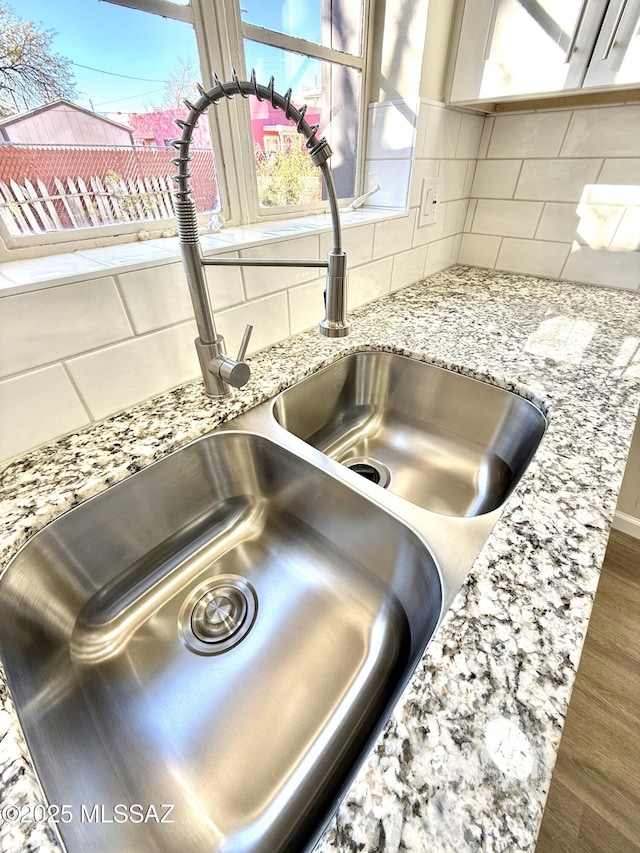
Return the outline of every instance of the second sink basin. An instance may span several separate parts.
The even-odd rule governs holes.
[[[490,512],[502,505],[526,469],[546,428],[545,418],[536,406],[515,394],[459,374],[395,354],[383,352],[358,352],[344,357],[281,393],[273,405],[273,414],[280,425],[309,444],[368,479],[420,507],[449,516],[475,516]]]

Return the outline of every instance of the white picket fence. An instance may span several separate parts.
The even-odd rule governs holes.
[[[55,193],[51,193],[42,180],[38,179],[34,182],[25,179],[21,185],[12,179],[7,183],[0,181],[0,216],[11,235],[33,234],[131,221],[139,222],[165,219],[174,216],[172,198],[173,182],[169,176],[125,178],[110,175],[105,180],[93,175],[87,183],[81,178],[54,178]]]

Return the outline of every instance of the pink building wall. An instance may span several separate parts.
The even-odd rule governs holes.
[[[265,148],[265,128],[273,126],[293,124],[286,119],[283,111],[273,107],[271,103],[267,101],[260,102],[256,99],[252,99],[250,105],[253,140],[263,149]],[[320,122],[321,110],[319,107],[309,107],[305,117],[307,122],[312,125]]]
[[[166,141],[178,138],[181,134],[181,130],[175,123],[176,118],[184,119],[187,111],[183,108],[174,108],[145,113],[122,114],[122,118],[133,128],[135,143],[162,148],[166,147]],[[205,149],[212,149],[207,120],[204,116],[199,122],[193,133],[192,142],[194,148]]]
[[[176,108],[145,113],[115,114],[121,116],[121,120],[133,128],[136,143],[161,148],[165,147],[167,141],[180,136],[181,132],[174,119],[180,118],[184,119],[186,115],[184,108]],[[261,102],[253,98],[250,102],[253,141],[263,149],[265,148],[265,127],[290,124],[282,111],[274,107],[267,101]],[[202,116],[192,135],[193,148],[212,149],[206,116]],[[311,124],[320,122],[320,107],[309,107],[305,119]]]

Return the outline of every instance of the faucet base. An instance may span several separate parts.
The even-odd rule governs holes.
[[[205,343],[198,337],[194,341],[200,365],[206,393],[209,398],[213,399],[229,397],[231,394],[231,390],[229,386],[218,373],[212,372],[209,366],[214,359],[223,360],[225,355],[224,339],[219,335],[217,339],[214,343]]]
[[[328,321],[325,319],[319,323],[319,331],[323,336],[333,338],[339,338],[347,336],[351,330],[351,323],[349,322],[339,324]]]
[[[352,328],[346,314],[346,253],[335,249],[329,252],[327,260],[327,267],[326,286],[324,294],[325,308],[325,317],[320,323],[319,329],[322,336],[335,338],[347,336]]]

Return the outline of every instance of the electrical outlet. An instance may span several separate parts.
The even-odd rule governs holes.
[[[435,224],[438,220],[439,208],[439,197],[442,187],[442,178],[424,178],[422,183],[421,200],[419,214],[418,227]]]

